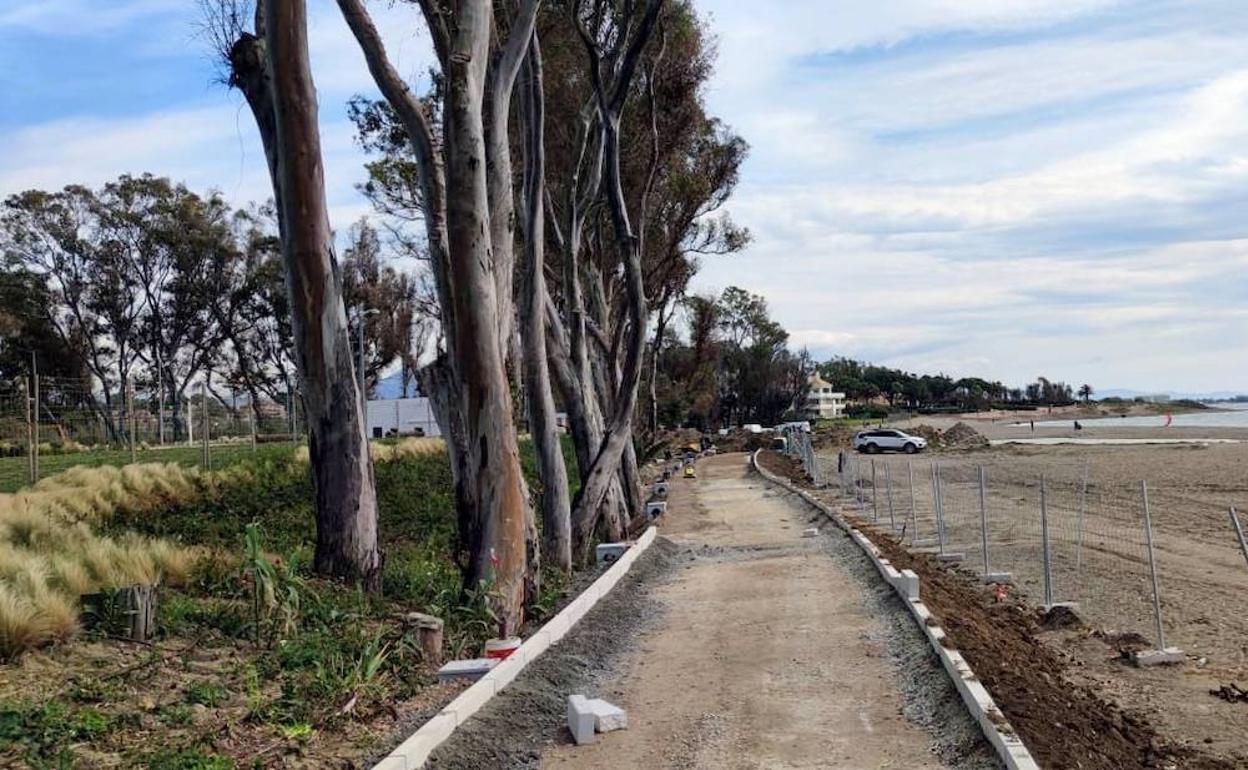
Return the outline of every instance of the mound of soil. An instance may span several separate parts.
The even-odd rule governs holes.
[[[1046,630],[1064,630],[1082,628],[1084,624],[1075,611],[1069,607],[1058,605],[1052,607],[1046,612],[1040,612],[1038,616],[1038,624]]]
[[[943,444],[947,447],[962,449],[980,448],[989,446],[989,440],[972,427],[963,422],[957,422],[942,434]]]
[[[852,447],[852,440],[857,430],[846,426],[835,426],[816,430],[812,436],[812,443],[816,449],[832,448],[847,449]]]
[[[944,446],[944,435],[936,428],[932,426],[924,424],[905,429],[907,433],[921,437],[927,440],[929,448],[938,448]]]

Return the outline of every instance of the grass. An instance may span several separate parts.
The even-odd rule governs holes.
[[[122,469],[79,468],[0,501],[21,497],[20,514],[0,525],[1,546],[13,549],[0,554],[0,623],[8,612],[25,629],[47,624],[36,641],[14,637],[16,646],[70,640],[0,667],[0,719],[18,725],[0,736],[0,766],[50,767],[95,761],[140,768],[216,768],[253,766],[252,748],[277,744],[298,752],[331,750],[343,765],[358,760],[358,746],[403,703],[436,681],[406,614],[417,610],[444,618],[447,654],[473,656],[496,631],[487,584],[465,594],[452,556],[456,534],[451,473],[440,441],[384,442],[373,447],[385,559],[381,592],[374,596],[310,573],[314,539],[312,490],[306,466],[290,455],[262,457],[251,465],[210,473],[171,464],[150,464]],[[138,647],[80,631],[73,594],[95,589],[102,575],[147,573],[161,578],[157,638],[150,647]],[[548,578],[534,616],[549,614],[558,601],[562,583]],[[17,587],[39,585],[62,601],[61,609],[34,606],[35,592],[18,593]],[[537,492],[531,446],[522,441],[522,457],[534,496]],[[255,765],[277,766],[290,761],[279,749]],[[43,717],[44,709],[67,725],[58,734]],[[103,716],[97,731],[83,726],[96,713]],[[82,543],[82,552],[56,546],[61,543]]]
[[[130,451],[125,449],[101,448],[72,453],[41,455],[39,461],[41,478],[46,478],[76,467],[122,466],[130,463]],[[215,444],[210,447],[212,469],[217,470],[258,460],[285,459],[295,450],[289,443],[259,444],[254,449],[246,442]],[[186,467],[201,467],[203,457],[202,446],[181,446],[139,448],[137,455],[139,462],[173,463]],[[0,456],[0,492],[14,492],[28,485],[27,457],[23,456]]]

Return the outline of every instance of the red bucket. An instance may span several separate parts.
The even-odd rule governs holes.
[[[488,658],[502,660],[508,657],[520,647],[522,642],[519,637],[511,637],[506,639],[492,639],[487,641],[485,647],[485,656]]]

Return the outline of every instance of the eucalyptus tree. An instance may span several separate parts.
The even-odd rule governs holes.
[[[410,145],[420,208],[438,299],[445,354],[427,374],[425,385],[437,406],[448,442],[456,488],[461,564],[467,585],[490,581],[506,634],[521,623],[526,595],[535,594],[538,558],[536,531],[520,462],[506,362],[514,330],[513,284],[515,211],[509,125],[514,87],[532,36],[540,0],[523,0],[514,7],[483,0],[464,0],[449,6],[423,1],[419,4],[432,40],[442,94],[435,102],[419,99],[391,62],[363,0],[338,0],[338,4],[363,53],[377,86],[402,127]]]
[[[205,0],[209,28],[230,69],[229,83],[243,92],[259,130],[273,187],[301,393],[308,422],[310,466],[315,489],[317,534],[314,567],[318,572],[354,580],[373,590],[380,587],[381,568],[375,483],[364,425],[364,400],[357,383],[340,278],[326,204],[316,98],[309,58],[305,0],[257,0],[253,15],[238,0]],[[252,30],[245,28],[251,15]]]

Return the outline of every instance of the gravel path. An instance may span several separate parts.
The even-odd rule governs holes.
[[[676,481],[664,534],[618,587],[560,644],[549,651],[435,753],[431,768],[684,768],[827,767],[986,768],[998,766],[906,611],[851,541],[828,524],[818,538],[801,538],[802,529],[813,525],[808,508],[748,473],[742,454],[702,462],[697,482]],[[630,730],[601,736],[594,746],[573,747],[564,725],[564,698],[573,691],[606,698],[629,709]]]

